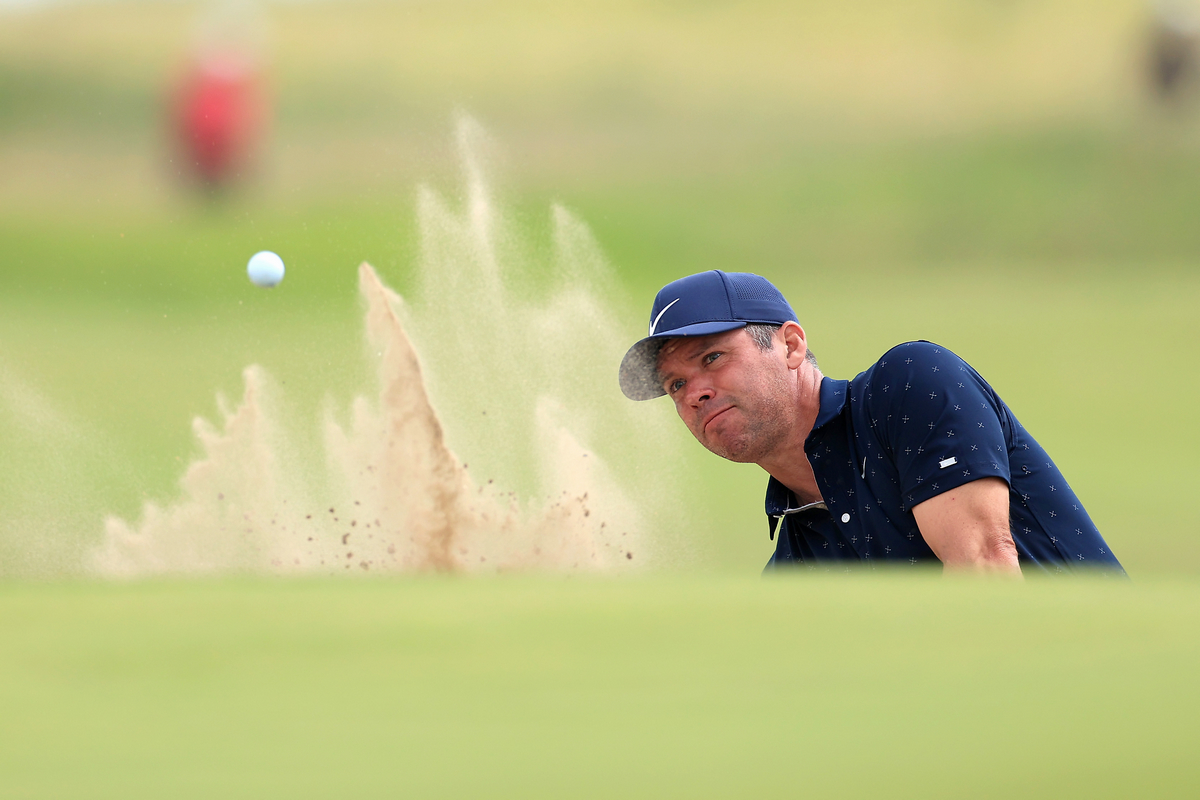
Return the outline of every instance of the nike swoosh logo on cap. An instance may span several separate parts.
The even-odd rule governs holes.
[[[678,302],[682,298],[677,298],[663,308],[652,322],[650,326],[648,335],[653,336],[656,328],[661,318],[671,306]]]

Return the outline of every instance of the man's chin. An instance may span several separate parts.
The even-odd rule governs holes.
[[[726,442],[714,439],[703,441],[702,444],[712,453],[732,462],[741,463],[753,463],[757,462],[756,454],[751,453],[747,442]]]
[[[722,427],[699,441],[711,452],[727,460],[738,463],[759,463],[773,451],[776,443],[769,437],[764,436],[761,431],[749,430],[735,426],[731,431],[727,425]]]

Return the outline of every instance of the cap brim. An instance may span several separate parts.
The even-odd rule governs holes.
[[[669,331],[658,332],[637,342],[628,350],[621,363],[619,373],[620,386],[625,396],[634,401],[649,400],[666,394],[659,379],[657,363],[659,352],[666,341],[672,338],[705,336],[745,327],[747,322],[723,320],[693,324]]]

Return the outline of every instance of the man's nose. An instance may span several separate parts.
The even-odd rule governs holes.
[[[713,399],[714,393],[710,386],[703,384],[689,385],[687,399],[690,406],[698,407],[709,400]]]

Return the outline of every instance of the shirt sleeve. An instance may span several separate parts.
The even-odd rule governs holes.
[[[948,349],[924,341],[907,343],[891,350],[877,363],[864,390],[876,432],[894,460],[905,506],[909,509],[941,493],[984,477],[999,477],[1010,483],[1005,431],[1006,414],[998,396],[976,371]]]

